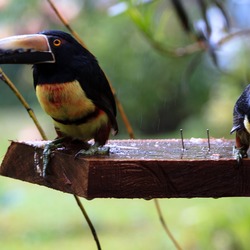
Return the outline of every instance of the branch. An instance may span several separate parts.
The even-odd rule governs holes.
[[[34,112],[24,98],[12,82],[8,77],[3,71],[0,67],[0,76],[1,80],[5,82],[9,87],[15,95],[18,98],[22,105],[26,110],[33,121],[39,132],[41,136],[44,140],[47,140],[47,138],[43,130],[36,117]]]

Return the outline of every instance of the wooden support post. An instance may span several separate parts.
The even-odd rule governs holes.
[[[172,140],[117,140],[109,141],[110,156],[89,157],[77,159],[73,158],[77,150],[63,148],[55,151],[51,160],[46,178],[41,177],[42,165],[42,147],[45,142],[12,142],[5,156],[0,169],[1,175],[45,186],[65,192],[71,193],[88,199],[99,198],[142,198],[146,199],[161,198],[225,197],[244,196],[250,196],[250,163],[249,159],[244,159],[242,165],[238,166],[232,154],[234,142],[232,140],[216,139],[210,139],[210,151],[206,139],[195,139],[185,140],[185,147],[183,151],[181,140],[170,139]]]

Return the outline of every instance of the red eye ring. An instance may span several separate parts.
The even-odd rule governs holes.
[[[56,39],[53,41],[53,45],[57,47],[61,45],[61,43],[62,43],[60,39]]]

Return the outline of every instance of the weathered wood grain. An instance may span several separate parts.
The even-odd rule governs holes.
[[[113,197],[114,198],[142,198],[146,199],[157,198],[166,198],[219,197],[250,196],[250,161],[245,158],[242,165],[238,166],[232,154],[234,142],[230,140],[210,139],[210,150],[208,150],[207,139],[195,139],[185,140],[185,150],[182,151],[181,140],[171,140],[114,140],[109,142],[110,149],[110,155],[75,159],[75,154],[79,148],[68,146],[55,151],[48,170],[46,178],[41,177],[42,163],[42,143],[36,142],[12,142],[5,156],[0,169],[1,175],[45,186],[65,192],[75,194],[88,199]]]

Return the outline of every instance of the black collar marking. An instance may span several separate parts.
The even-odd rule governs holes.
[[[94,108],[96,109],[91,113],[90,113],[83,117],[75,120],[68,120],[70,119],[63,120],[57,119],[52,117],[53,120],[59,123],[66,125],[80,125],[88,122],[89,120],[94,118],[97,117],[100,111],[98,108]]]

